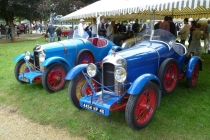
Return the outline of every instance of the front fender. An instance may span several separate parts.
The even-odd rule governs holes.
[[[160,86],[161,84],[159,80],[155,75],[151,74],[144,74],[142,75],[135,80],[132,84],[128,90],[128,94],[134,95],[140,93],[141,89],[142,90],[146,83],[148,83],[150,81],[154,82],[160,89],[162,87]]]
[[[43,67],[48,66],[51,64],[56,62],[63,63],[67,69],[68,70],[70,70],[71,67],[67,60],[61,57],[51,57],[47,59],[41,64]]]
[[[89,64],[81,64],[74,67],[74,68],[70,70],[66,76],[65,80],[66,79],[67,80],[71,80],[80,72],[85,69],[88,65]]]
[[[186,68],[186,75],[185,73],[186,78],[191,78],[193,73],[194,68],[197,62],[199,62],[200,66],[199,64],[200,68],[201,71],[202,69],[202,63],[199,57],[197,56],[192,56],[189,61]]]
[[[19,60],[24,59],[25,55],[26,54],[20,54],[13,59],[14,62],[18,62]],[[33,56],[34,55],[30,54],[31,58],[33,58]]]

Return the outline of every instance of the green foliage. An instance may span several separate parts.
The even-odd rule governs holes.
[[[1,85],[0,92],[0,105],[4,104],[10,106],[14,106],[19,108],[21,114],[34,121],[44,125],[50,124],[56,127],[68,129],[69,133],[85,137],[91,140],[140,140],[138,139],[147,140],[169,140],[173,139],[184,140],[206,140],[210,139],[210,124],[209,120],[210,116],[210,101],[210,95],[209,97],[210,89],[209,85],[210,81],[210,54],[202,54],[202,58],[206,61],[203,62],[203,70],[199,74],[199,80],[196,86],[192,89],[186,88],[185,78],[179,82],[177,87],[173,93],[167,96],[162,96],[161,103],[152,121],[145,129],[138,131],[134,131],[126,124],[124,116],[126,115],[124,111],[113,112],[108,118],[88,111],[76,109],[70,102],[68,98],[68,82],[63,90],[53,94],[47,93],[43,88],[41,83],[29,84],[21,84],[16,81],[13,73],[16,62],[11,61],[17,55],[23,53],[27,50],[32,51],[37,41],[41,44],[46,43],[43,38],[38,39],[38,40],[14,43],[0,44],[0,74],[0,81]]]

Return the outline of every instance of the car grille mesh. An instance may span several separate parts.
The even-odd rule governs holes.
[[[114,76],[114,72],[115,66],[112,64],[108,63],[104,63],[103,66],[103,82],[104,86],[113,86],[115,82]],[[114,87],[109,87],[110,90],[114,91]],[[106,90],[108,89],[103,89]]]
[[[34,52],[34,60],[35,70],[40,71],[40,67],[39,58],[39,53],[38,52]]]

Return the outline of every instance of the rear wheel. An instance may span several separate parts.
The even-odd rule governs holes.
[[[54,63],[52,64],[48,67],[45,68],[42,78],[42,84],[45,89],[49,92],[55,92],[60,90],[64,88],[66,81],[65,79],[67,72],[66,68],[60,63]]]
[[[81,52],[78,57],[77,60],[77,64],[81,64],[90,63],[94,63],[94,58],[92,54],[88,51],[83,51],[85,52]]]
[[[19,79],[19,75],[25,73],[30,72],[29,68],[28,68],[24,59],[23,59],[19,61],[18,62],[15,67],[14,72],[15,78],[16,78],[18,82],[22,83],[26,83],[20,80]],[[31,67],[33,70],[34,65],[33,67],[34,60],[32,59],[30,59],[29,62],[30,69]]]
[[[162,89],[164,94],[168,94],[172,92],[175,88],[177,84],[179,77],[179,72],[178,65],[175,59],[166,59],[161,65],[158,71],[158,77],[161,82],[162,86]]]
[[[84,96],[88,95],[92,95],[93,93],[83,74],[81,73],[80,73],[76,75],[73,80],[72,79],[69,85],[68,92],[70,101],[72,102],[74,106],[80,109],[82,109],[80,105],[79,104],[79,100]],[[93,87],[94,87],[96,92],[99,91],[98,88],[98,83],[97,83],[93,80],[89,81],[91,82]],[[97,74],[94,78],[96,81],[100,82],[98,76],[97,78]]]
[[[186,80],[186,84],[188,88],[191,88],[195,86],[198,80],[199,72],[199,63],[198,60],[194,68],[192,73],[192,77],[191,78],[187,78]]]
[[[135,95],[130,95],[130,96],[127,103],[125,113],[125,118],[128,125],[133,129],[141,129],[147,126],[151,121],[156,111],[158,105],[159,95],[158,88],[154,83],[150,82],[148,83],[147,83],[139,94]]]

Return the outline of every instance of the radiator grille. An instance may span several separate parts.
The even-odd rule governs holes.
[[[39,53],[38,52],[34,52],[34,60],[35,70],[40,71],[39,57]]]
[[[113,86],[115,83],[114,72],[115,66],[112,64],[108,63],[104,63],[103,66],[103,82],[104,86]],[[110,90],[114,91],[114,87],[109,87]],[[106,90],[105,88],[104,90]]]

